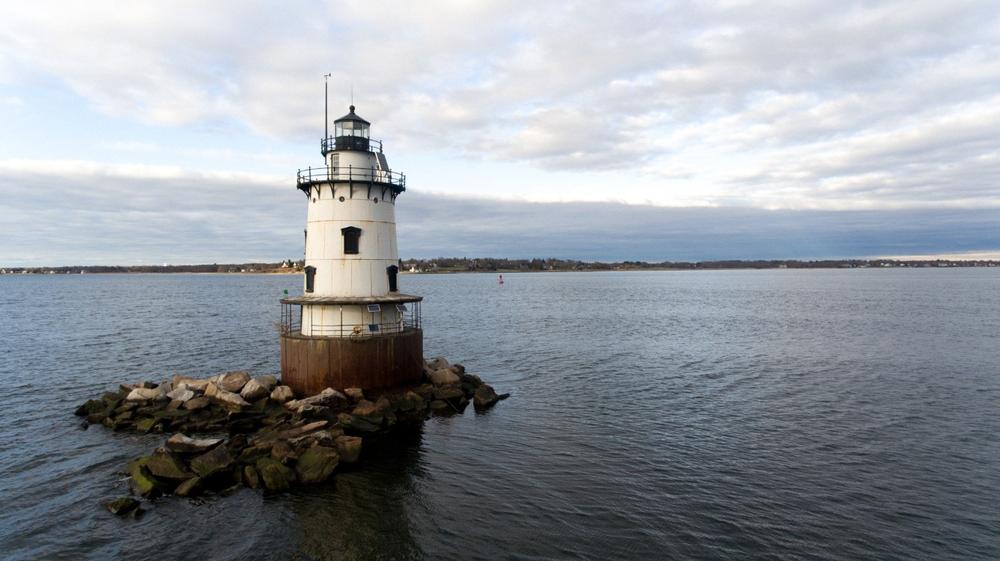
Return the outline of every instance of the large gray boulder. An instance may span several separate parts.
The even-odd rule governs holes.
[[[278,385],[278,380],[275,376],[271,375],[263,375],[255,378],[256,381],[263,386],[270,392]]]
[[[280,491],[289,488],[295,480],[295,472],[278,461],[269,457],[258,459],[255,465],[258,473],[266,488],[271,491]]]
[[[416,412],[424,410],[424,401],[422,397],[413,391],[407,391],[402,397],[399,403],[398,407],[401,412]]]
[[[181,433],[178,433],[171,436],[166,442],[166,448],[172,451],[182,453],[202,453],[214,448],[223,442],[224,438],[200,439],[191,438]]]
[[[186,402],[191,399],[195,397],[195,392],[189,389],[185,386],[184,388],[179,388],[169,392],[166,395],[169,399],[178,401],[182,403]]]
[[[210,398],[204,396],[200,396],[189,400],[183,403],[182,407],[187,410],[194,411],[200,410],[205,408],[209,406],[211,402]]]
[[[226,470],[232,466],[234,461],[225,446],[217,446],[211,450],[191,460],[190,467],[198,476],[205,478],[221,471]]]
[[[196,392],[197,393],[202,393],[206,391],[207,387],[211,382],[209,380],[199,379],[195,379],[187,377],[183,377],[179,379],[175,376],[173,383],[173,389],[188,389]]]
[[[211,398],[231,410],[238,410],[251,405],[238,394],[221,389],[219,389]]]
[[[343,393],[355,402],[358,402],[366,398],[365,397],[363,389],[354,387],[356,388],[346,388]]]
[[[273,389],[269,398],[279,403],[285,403],[294,399],[294,392],[289,386],[279,385]]]
[[[360,401],[350,414],[356,418],[360,418],[376,426],[381,426],[385,413],[385,406],[380,398],[379,403],[375,403],[365,400]]]
[[[336,449],[341,461],[345,463],[354,463],[359,460],[362,449],[363,439],[360,437],[343,435],[336,438]]]
[[[430,373],[429,378],[432,384],[436,386],[443,386],[456,384],[460,383],[461,379],[458,374],[457,374],[449,368],[441,368]]]
[[[140,387],[134,389],[127,395],[126,400],[131,401],[167,400],[167,399],[164,393],[159,388],[144,388]]]
[[[450,364],[446,358],[442,357],[435,357],[435,358],[425,361],[426,366],[432,371],[449,368]]]
[[[253,402],[269,396],[272,388],[270,388],[259,382],[258,379],[251,379],[245,384],[240,392],[240,396],[245,400],[249,402]]]
[[[491,407],[498,402],[500,398],[493,388],[489,384],[482,383],[475,391],[473,398],[474,407],[478,410],[485,409]]]
[[[170,453],[160,453],[158,452],[149,457],[145,464],[146,467],[152,476],[159,478],[177,480],[185,480],[194,476],[186,468],[183,463]]]
[[[289,401],[284,405],[287,410],[298,411],[306,406],[327,407],[331,407],[348,404],[350,401],[344,394],[331,388],[327,388],[318,394],[302,399]]]
[[[228,392],[239,393],[246,383],[250,381],[251,377],[247,371],[236,371],[225,373],[217,376],[216,385],[221,389]]]

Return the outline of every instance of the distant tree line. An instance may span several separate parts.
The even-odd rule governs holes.
[[[671,270],[764,269],[880,268],[903,267],[999,267],[1000,260],[907,260],[880,259],[816,260],[731,260],[691,262],[679,261],[645,262],[641,261],[597,262],[549,258],[513,259],[485,257],[441,257],[430,259],[417,259],[399,260],[402,271],[431,272],[497,272]],[[90,273],[264,273],[301,271],[305,261],[288,259],[277,263],[261,263],[172,265],[29,267],[0,268],[0,274],[69,274]]]
[[[486,257],[474,258],[439,257],[431,259],[409,259],[402,262],[403,271],[414,269],[421,272],[458,272],[577,271],[646,270],[748,269],[776,269],[780,268],[799,269],[828,268],[919,267],[969,267],[1000,266],[1000,261],[904,260],[880,259],[867,260],[861,259],[835,260],[731,260],[690,262],[678,261],[649,262],[643,261],[595,262],[553,258],[511,259]]]

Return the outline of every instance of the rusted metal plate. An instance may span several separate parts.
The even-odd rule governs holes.
[[[423,369],[422,329],[408,329],[401,333],[374,337],[346,338],[308,337],[297,335],[281,335],[282,382],[291,387],[297,395],[312,395],[328,387],[339,389],[351,387],[360,387],[366,389],[381,389],[419,382]]]

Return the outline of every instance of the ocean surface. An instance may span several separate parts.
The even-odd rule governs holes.
[[[158,559],[239,560],[495,559],[1000,560],[1000,269],[890,269],[507,274],[504,287],[488,274],[402,276],[401,290],[424,295],[425,351],[459,362],[512,397],[486,413],[429,419],[421,430],[366,450],[362,468],[338,474],[332,482],[270,497],[246,488],[226,498],[155,500],[139,520],[112,517],[101,503],[126,492],[123,464],[159,444],[164,437],[117,434],[99,426],[82,429],[74,407],[123,381],[159,380],[175,372],[201,376],[234,369],[274,374],[279,364],[276,323],[282,291],[299,292],[299,277],[280,275],[100,275],[0,276],[0,560]]]

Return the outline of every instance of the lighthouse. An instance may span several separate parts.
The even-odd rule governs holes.
[[[405,175],[390,168],[381,142],[370,137],[371,123],[359,116],[352,104],[347,114],[333,121],[333,135],[326,134],[320,143],[325,165],[298,170],[297,187],[306,197],[305,261],[302,296],[282,299],[280,334],[282,381],[300,395],[313,395],[328,387],[374,389],[394,387],[421,380],[423,361],[420,307],[422,297],[401,293],[398,280],[399,264],[394,210],[399,196],[405,191]]]

